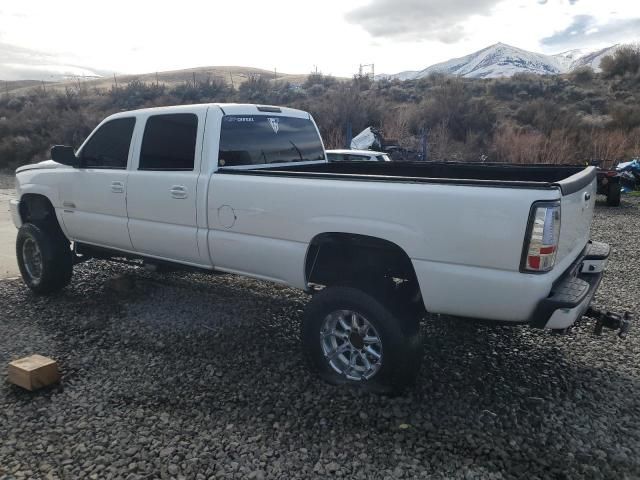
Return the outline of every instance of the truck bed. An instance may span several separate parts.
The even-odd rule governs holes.
[[[238,170],[231,168],[221,168],[218,172],[227,173],[329,178],[355,180],[438,183],[445,183],[461,185],[546,189],[551,188],[560,188],[564,196],[580,190],[593,181],[596,175],[596,168],[591,167],[556,165],[526,165],[444,162],[336,162],[334,163],[319,163],[271,167],[256,166],[255,168]]]

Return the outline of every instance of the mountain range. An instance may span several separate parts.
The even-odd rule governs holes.
[[[34,60],[33,64],[19,65],[2,61],[3,53],[8,56],[0,42],[0,77],[5,91],[24,90],[32,87],[28,81],[33,80],[62,88],[68,85],[70,81],[76,83],[82,81],[92,87],[108,88],[115,82],[127,83],[134,80],[149,82],[161,81],[168,85],[192,79],[195,74],[199,78],[219,78],[237,86],[251,76],[260,76],[302,84],[308,76],[304,74],[288,74],[247,67],[226,66],[206,67],[133,75],[117,75],[117,79],[110,73],[103,71],[81,67],[58,64],[47,58]],[[550,75],[567,73],[579,67],[589,66],[598,72],[601,60],[604,56],[613,54],[622,45],[618,44],[599,50],[575,49],[551,55],[532,52],[502,43],[497,43],[468,55],[432,65],[420,70],[405,71],[394,74],[384,74],[376,75],[376,79],[393,79],[406,80],[422,78],[434,73],[440,73],[471,78],[486,78],[509,77],[517,73],[528,73]]]
[[[582,49],[571,50],[553,55],[548,55],[528,51],[502,43],[497,43],[490,46],[460,58],[456,58],[430,66],[419,71],[405,71],[391,75],[383,74],[377,76],[378,79],[394,79],[405,80],[422,78],[434,73],[440,73],[471,78],[487,78],[510,77],[517,73],[529,73],[547,75],[567,73],[579,67],[588,66],[598,72],[600,63],[604,56],[613,54],[621,45],[616,45],[595,51]]]

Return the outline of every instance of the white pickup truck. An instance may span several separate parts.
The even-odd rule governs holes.
[[[589,240],[596,190],[595,168],[434,163],[344,162],[328,163],[317,127],[308,113],[288,108],[231,104],[210,104],[147,109],[114,114],[103,121],[76,152],[70,147],[54,146],[51,160],[17,169],[17,199],[11,203],[14,222],[18,228],[17,257],[24,281],[35,293],[53,293],[70,283],[74,263],[91,258],[137,258],[151,264],[168,263],[211,271],[236,273],[301,288],[313,295],[303,316],[302,339],[312,367],[328,382],[355,383],[377,391],[400,390],[414,379],[420,363],[419,322],[425,312],[554,329],[566,329],[584,314],[599,284],[610,247]]]

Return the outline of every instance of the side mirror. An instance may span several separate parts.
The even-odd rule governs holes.
[[[79,160],[75,155],[73,147],[69,146],[60,145],[56,145],[51,148],[51,159],[56,162],[65,165],[71,166],[75,168],[79,167]]]

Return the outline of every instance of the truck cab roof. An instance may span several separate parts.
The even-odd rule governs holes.
[[[213,107],[218,108],[222,111],[223,115],[260,115],[258,114],[304,118],[310,118],[309,113],[301,110],[285,107],[266,105],[247,104],[225,103],[207,103],[201,104],[167,106],[139,109],[119,112],[108,117],[103,121],[105,121],[117,118],[144,115],[155,115],[171,113],[184,113]]]

